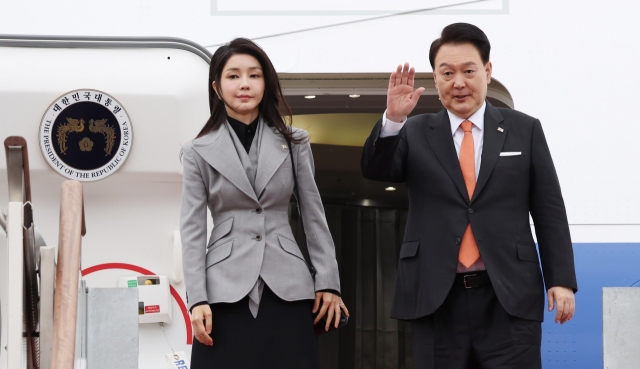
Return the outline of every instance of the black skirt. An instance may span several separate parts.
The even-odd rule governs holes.
[[[248,306],[248,296],[236,303],[221,303],[211,304],[213,320],[211,336],[214,342],[213,346],[205,346],[194,337],[191,358],[191,369],[269,369],[273,368],[284,369],[319,369],[319,359],[311,312],[313,301],[307,300],[288,302],[277,297],[265,284],[257,317],[253,317]]]

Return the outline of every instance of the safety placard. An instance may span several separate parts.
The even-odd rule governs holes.
[[[147,305],[149,306],[145,306],[145,314],[155,313],[159,313],[160,311],[160,306],[158,305]]]

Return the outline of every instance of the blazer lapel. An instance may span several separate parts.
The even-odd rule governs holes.
[[[278,133],[275,127],[269,127],[264,121],[260,124],[264,124],[260,146],[260,151],[258,161],[258,165],[255,183],[256,194],[260,197],[269,180],[270,180],[289,154],[289,151],[284,137]]]
[[[476,199],[478,195],[486,184],[498,160],[506,137],[508,133],[508,126],[497,109],[487,102],[485,114],[483,149],[482,153],[480,170],[474,192],[472,197],[472,201]]]
[[[257,201],[256,195],[248,179],[234,146],[228,129],[227,124],[223,123],[217,130],[210,132],[204,136],[194,140],[194,150],[200,154],[210,165],[248,196]]]
[[[468,202],[469,198],[462,174],[451,132],[450,121],[446,109],[443,109],[435,118],[433,122],[429,125],[431,131],[426,135],[429,143],[441,165],[450,177],[463,198]]]

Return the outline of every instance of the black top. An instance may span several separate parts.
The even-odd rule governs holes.
[[[256,119],[248,125],[244,123],[230,117],[227,117],[229,123],[246,150],[247,153],[249,153],[258,125],[259,117],[256,117]]]

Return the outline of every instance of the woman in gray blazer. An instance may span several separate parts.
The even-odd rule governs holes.
[[[186,288],[195,338],[192,350],[191,368],[320,368],[313,324],[326,315],[326,330],[332,323],[337,327],[341,311],[349,315],[339,295],[340,287],[335,251],[314,177],[314,165],[307,133],[287,126],[284,117],[292,117],[284,99],[275,69],[264,51],[248,39],[236,39],[214,52],[209,77],[210,118],[196,138],[183,146],[183,196],[181,214],[181,231]],[[317,273],[313,278],[292,233],[288,220],[289,203],[294,189],[293,166],[297,176],[301,208],[311,261]],[[206,235],[208,207],[215,225],[207,242]],[[287,145],[292,144],[293,164]],[[314,321],[312,312],[319,312]]]

